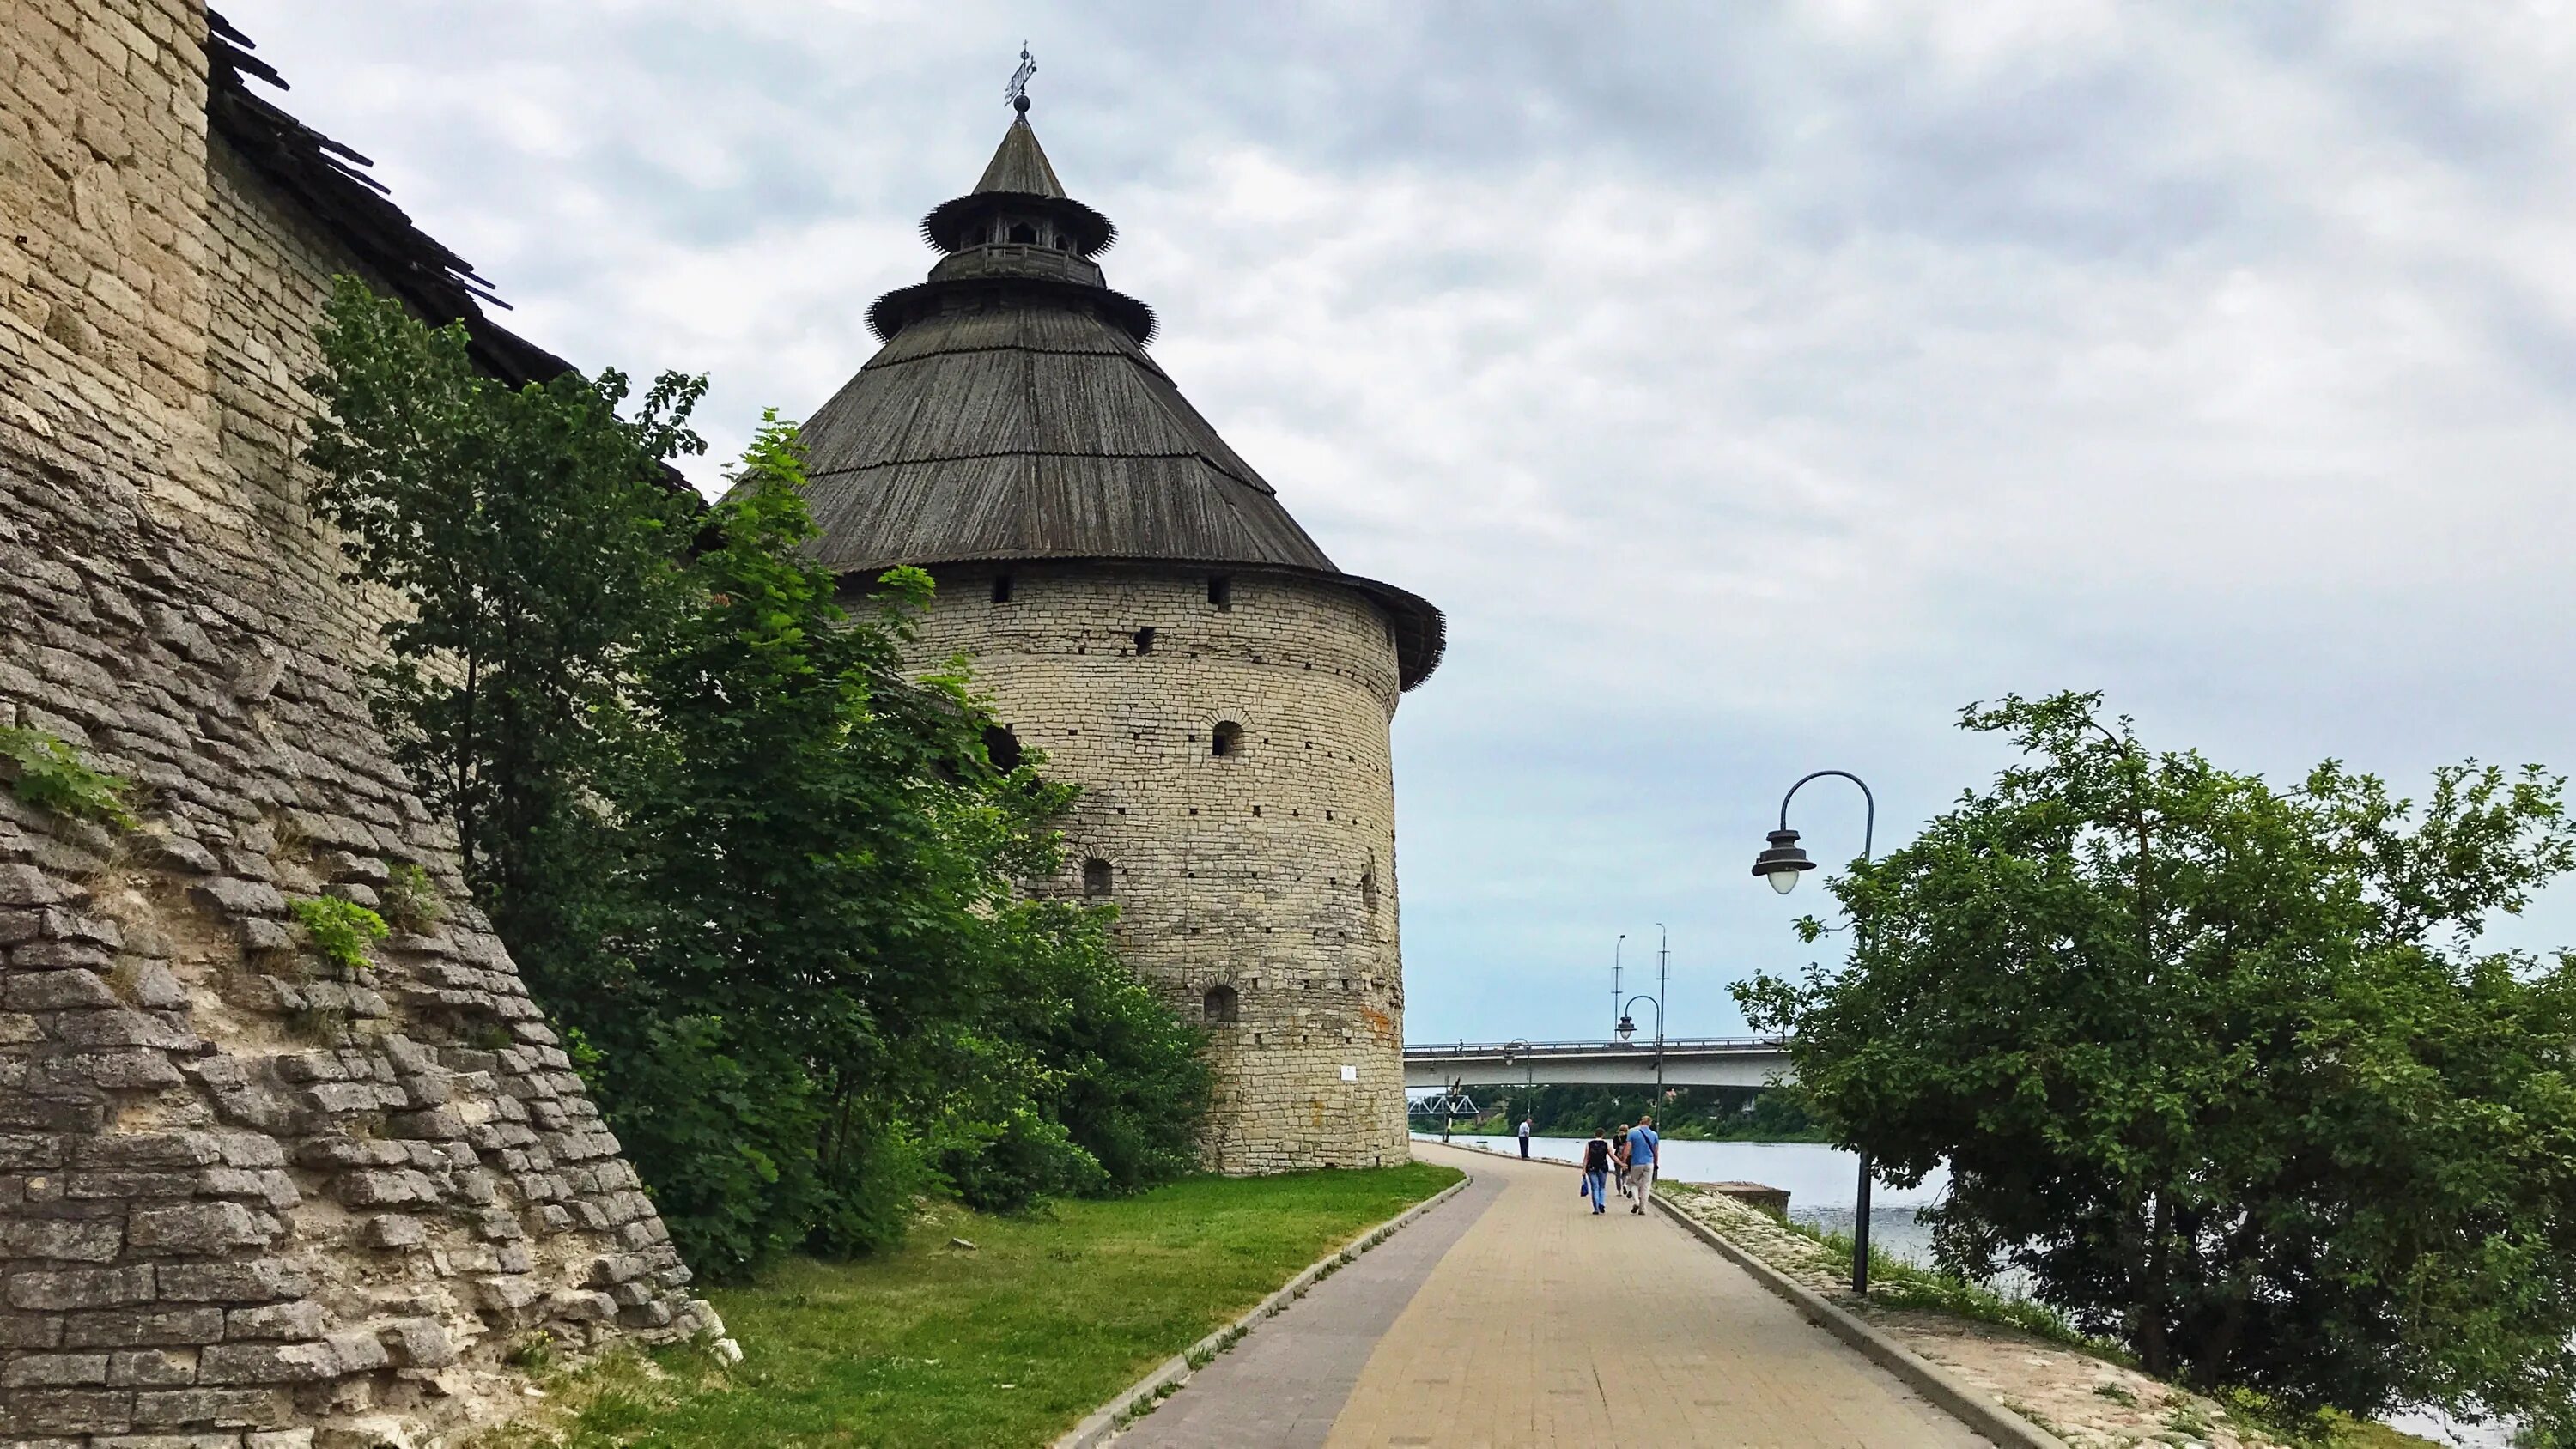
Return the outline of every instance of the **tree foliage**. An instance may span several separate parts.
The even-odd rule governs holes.
[[[1872,1149],[1885,1176],[1911,1184],[1947,1160],[1953,1185],[1934,1217],[1944,1264],[1977,1275],[2010,1263],[2086,1330],[2124,1338],[2151,1370],[2366,1414],[2403,1402],[2533,1416],[2539,1433],[2565,1432],[2576,1367],[2576,963],[2480,949],[2481,928],[2576,862],[2557,777],[2465,764],[2438,770],[2420,807],[2330,760],[2289,791],[2186,752],[2150,753],[2125,719],[2105,725],[2096,694],[1970,707],[1963,726],[2007,735],[2027,758],[1926,826],[1911,845],[1832,882],[1853,933],[1849,968],[1737,988],[1756,1026],[1791,1031],[1800,1083],[1848,1144]]]
[[[837,579],[802,552],[813,536],[795,430],[771,418],[760,430],[725,501],[705,511],[669,485],[665,461],[696,444],[685,423],[702,384],[666,374],[630,419],[616,374],[512,390],[473,373],[457,329],[428,330],[350,283],[335,299],[315,391],[330,407],[311,454],[330,477],[317,494],[361,576],[400,589],[414,613],[390,626],[374,699],[426,796],[467,842],[470,883],[558,1026],[683,1250],[702,1271],[735,1275],[792,1248],[861,1252],[898,1236],[917,1192],[942,1183],[981,1205],[1016,1206],[1050,1193],[1121,1191],[1187,1169],[1208,1086],[1196,1036],[1116,960],[1099,912],[1021,899],[1012,882],[1058,867],[1054,820],[1075,792],[1043,778],[1039,753],[998,769],[983,743],[994,722],[960,666],[909,681],[901,651],[932,589],[925,573],[897,568],[855,615],[836,602]]]

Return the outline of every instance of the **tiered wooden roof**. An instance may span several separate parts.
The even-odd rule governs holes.
[[[937,207],[923,222],[924,237],[945,254],[926,282],[879,298],[869,320],[886,345],[804,425],[822,560],[840,572],[872,572],[896,564],[1077,560],[1300,576],[1345,586],[1377,602],[1394,625],[1403,687],[1409,689],[1436,668],[1446,639],[1440,611],[1406,590],[1341,572],[1277,500],[1274,489],[1216,433],[1145,351],[1156,324],[1149,308],[1108,288],[1093,257],[1116,237],[1106,218],[1066,196],[1022,108],[974,191]]]

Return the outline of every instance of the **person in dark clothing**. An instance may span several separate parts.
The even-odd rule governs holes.
[[[1591,1210],[1596,1216],[1606,1213],[1604,1197],[1613,1157],[1612,1144],[1606,1135],[1597,1132],[1585,1143],[1583,1163],[1583,1187],[1592,1204]]]

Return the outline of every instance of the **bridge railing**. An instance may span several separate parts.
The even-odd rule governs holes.
[[[1549,1042],[1470,1042],[1409,1044],[1403,1049],[1407,1060],[1484,1059],[1507,1056],[1516,1059],[1610,1054],[1616,1052],[1654,1052],[1658,1045],[1651,1037],[1632,1040],[1613,1039]],[[1767,1053],[1786,1050],[1787,1038],[1775,1036],[1667,1038],[1660,1045],[1664,1055],[1730,1052]]]

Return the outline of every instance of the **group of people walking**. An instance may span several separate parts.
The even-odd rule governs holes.
[[[1582,1191],[1589,1198],[1594,1215],[1606,1213],[1606,1191],[1615,1172],[1619,1194],[1629,1200],[1631,1214],[1644,1214],[1649,1204],[1656,1172],[1660,1139],[1648,1113],[1633,1126],[1623,1125],[1614,1132],[1595,1135],[1584,1144]]]
[[[1651,1114],[1643,1114],[1635,1125],[1622,1124],[1614,1131],[1593,1136],[1585,1144],[1580,1192],[1589,1198],[1594,1215],[1606,1213],[1606,1194],[1614,1179],[1619,1195],[1629,1200],[1631,1214],[1646,1214],[1656,1173],[1660,1137],[1653,1127]],[[1517,1134],[1520,1158],[1530,1159],[1533,1122],[1525,1117],[1518,1125]]]

